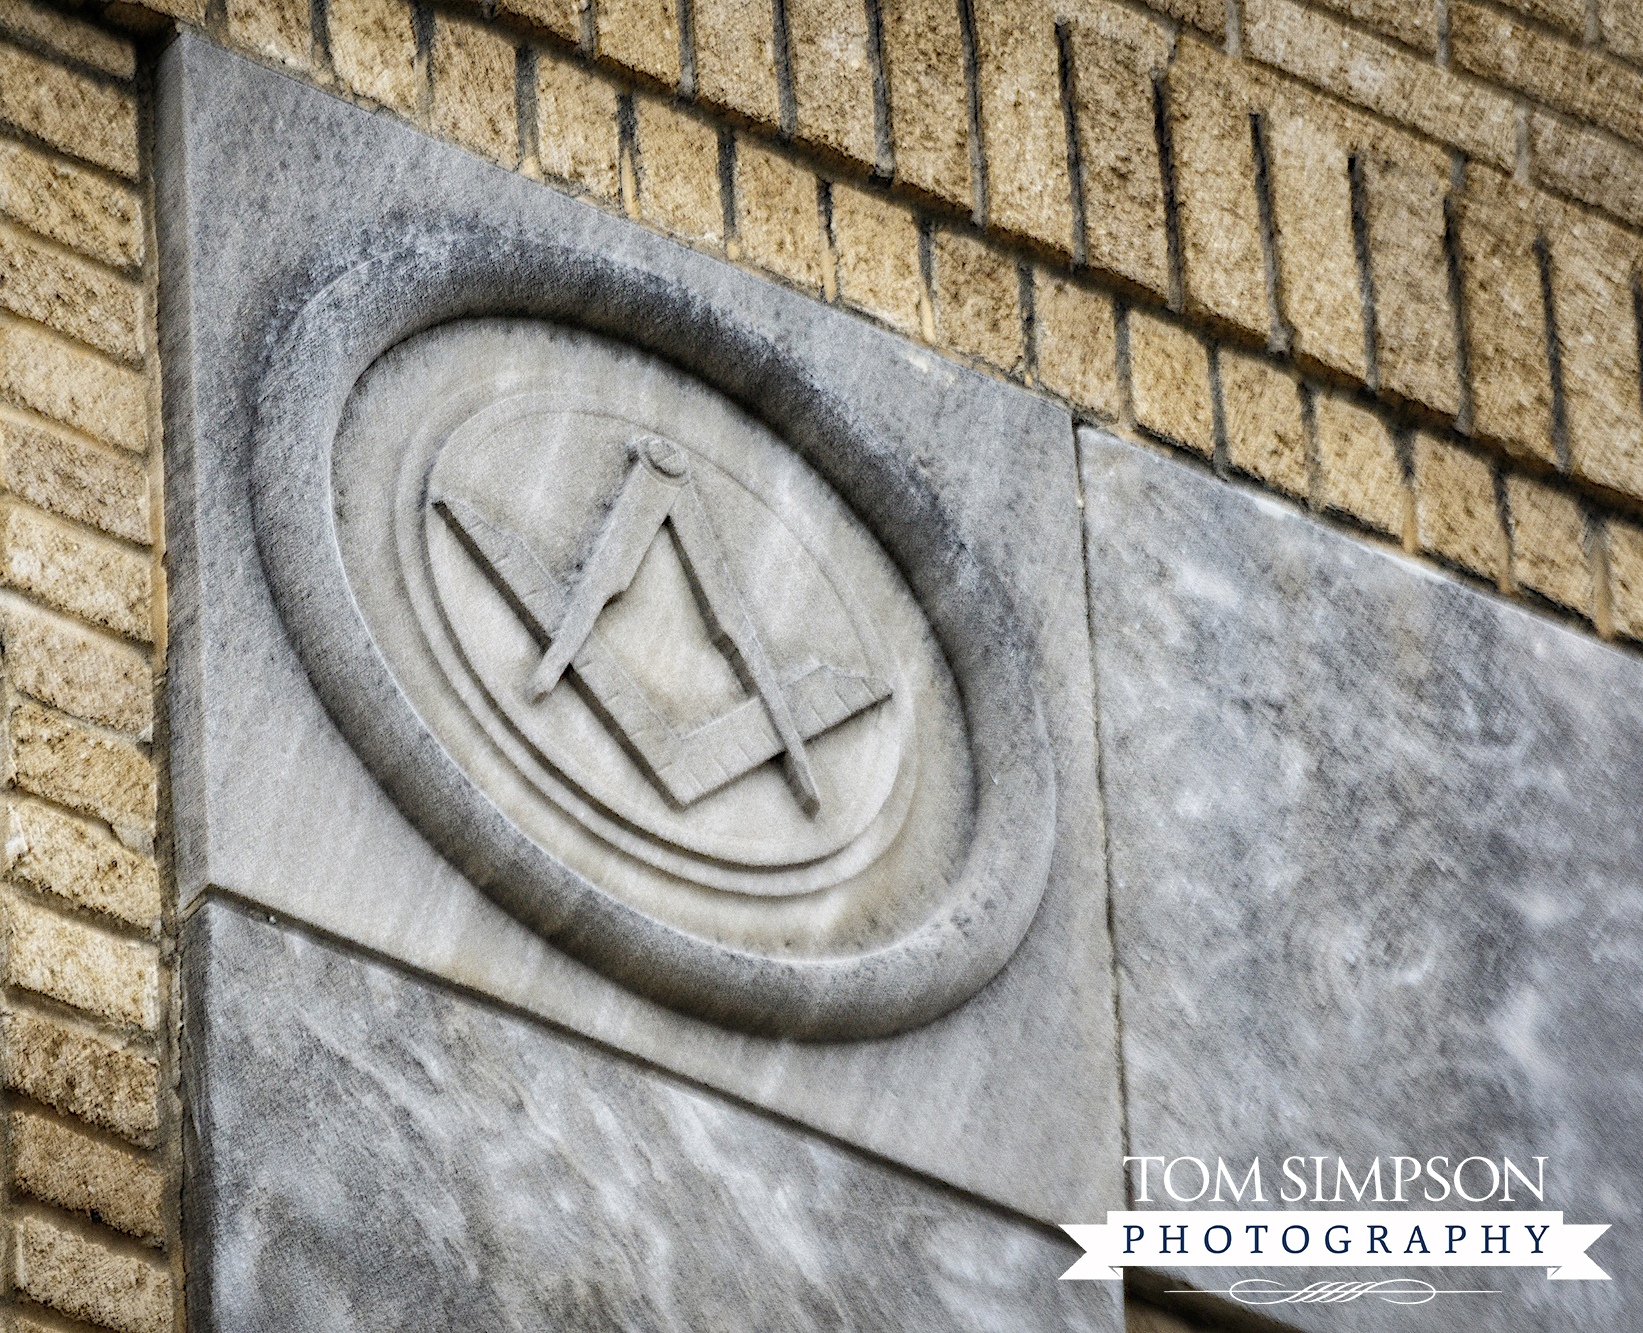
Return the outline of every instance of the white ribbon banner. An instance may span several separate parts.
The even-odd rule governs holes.
[[[1061,1227],[1087,1252],[1062,1275],[1062,1280],[1120,1280],[1124,1267],[1545,1267],[1551,1280],[1608,1280],[1610,1276],[1584,1253],[1610,1226],[1564,1224],[1562,1212],[1505,1211],[1182,1211],[1108,1212],[1107,1223]]]

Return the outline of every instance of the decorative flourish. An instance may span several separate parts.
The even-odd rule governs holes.
[[[1299,1289],[1283,1287],[1281,1283],[1267,1279],[1245,1279],[1222,1291],[1195,1292],[1185,1289],[1174,1289],[1167,1294],[1203,1294],[1228,1296],[1246,1305],[1349,1303],[1365,1296],[1373,1296],[1388,1303],[1403,1305],[1425,1304],[1439,1295],[1499,1294],[1496,1290],[1439,1289],[1419,1279],[1395,1279],[1376,1282],[1320,1281]]]

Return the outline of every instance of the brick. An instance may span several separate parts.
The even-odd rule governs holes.
[[[1373,413],[1336,394],[1323,393],[1314,398],[1318,464],[1318,501],[1323,507],[1350,515],[1368,527],[1402,538],[1406,524],[1407,492],[1397,449],[1385,423]]]
[[[151,734],[153,681],[146,654],[39,610],[21,599],[12,599],[0,615],[6,670],[12,686],[62,711],[146,740]]]
[[[635,97],[639,210],[644,219],[680,235],[718,245],[723,243],[723,208],[720,195],[718,132],[714,127],[657,98],[638,93]]]
[[[155,1244],[163,1238],[164,1175],[123,1148],[112,1146],[77,1128],[28,1110],[10,1115],[12,1185],[27,1194]]]
[[[816,179],[810,172],[755,140],[737,136],[735,172],[737,239],[748,259],[800,285],[819,292],[822,285],[821,233]]]
[[[0,28],[118,78],[129,80],[135,76],[135,55],[132,43],[118,36],[28,0],[0,0]]]
[[[1414,474],[1417,537],[1421,548],[1471,571],[1498,581],[1506,571],[1506,542],[1497,507],[1492,470],[1486,462],[1460,448],[1420,432],[1414,439]]]
[[[436,13],[431,52],[432,124],[436,131],[479,154],[510,168],[519,162],[519,139],[516,108],[516,50],[508,38],[479,22],[449,17]]]
[[[99,1324],[116,1333],[169,1333],[173,1326],[173,1287],[171,1275],[160,1260],[134,1257],[41,1218],[27,1217],[16,1220],[13,1230],[13,1275],[17,1291],[31,1300],[86,1322]]]
[[[1598,15],[1603,40],[1609,48],[1632,60],[1643,62],[1643,7],[1639,7],[1634,0],[1597,0]]]
[[[18,229],[0,224],[0,304],[16,313],[133,364],[142,362],[139,286],[103,266],[49,247]]]
[[[837,272],[841,299],[909,335],[918,335],[921,329],[922,280],[919,264],[919,238],[917,222],[909,208],[869,191],[841,182],[832,190],[832,225],[837,254]]]
[[[78,165],[19,143],[0,140],[0,211],[39,234],[116,267],[132,267],[142,260],[144,244],[140,198],[134,190]]]
[[[91,824],[57,809],[13,796],[7,801],[5,851],[8,876],[41,892],[53,894],[76,907],[108,915],[135,927],[153,932],[160,928],[161,893],[157,866],[152,858],[129,850]]]
[[[312,65],[313,47],[309,0],[226,0],[225,11],[229,38],[269,59],[304,68]]]
[[[766,126],[775,126],[779,119],[778,96],[774,48],[774,17],[771,0],[694,0],[692,13],[696,64],[696,92],[704,99]]]
[[[1546,35],[1467,0],[1450,0],[1450,46],[1452,63],[1493,82],[1520,90],[1555,109],[1595,123],[1637,143],[1643,143],[1643,75],[1603,55]]]
[[[154,1058],[121,1048],[110,1041],[49,1018],[26,1012],[14,1012],[0,1017],[0,1055],[6,1087],[54,1109],[115,1133],[141,1147],[155,1144],[158,1127],[158,1064]]]
[[[1308,490],[1307,445],[1298,386],[1294,379],[1260,359],[1223,349],[1220,356],[1220,373],[1229,463],[1291,495],[1304,496]]]
[[[1037,377],[1042,386],[1107,419],[1117,418],[1122,410],[1116,363],[1117,334],[1113,303],[1108,296],[1061,275],[1040,269],[1035,274],[1034,299],[1034,328]]]
[[[1150,432],[1209,457],[1215,448],[1214,413],[1207,348],[1196,335],[1173,323],[1137,309],[1128,315],[1131,393],[1136,421]]]
[[[1424,0],[1318,0],[1321,4],[1385,35],[1395,39],[1428,55],[1435,54],[1437,47],[1436,6]]]
[[[123,448],[139,452],[147,448],[147,383],[140,374],[58,340],[37,327],[0,319],[0,398]]]
[[[499,0],[495,7],[498,16],[523,22],[527,26],[539,28],[553,33],[570,43],[579,43],[582,35],[581,16],[586,6],[585,0]]]
[[[1552,288],[1562,359],[1570,460],[1575,473],[1634,496],[1643,496],[1643,373],[1639,363],[1639,337],[1632,284],[1643,265],[1643,239],[1577,208],[1559,208],[1560,222],[1551,233]]]
[[[617,89],[575,61],[544,50],[538,54],[536,81],[539,156],[544,173],[607,201],[620,198]]]
[[[38,506],[138,543],[152,540],[148,479],[139,462],[128,455],[0,417],[0,486]]]
[[[1445,202],[1449,188],[1449,153],[1406,133],[1384,128],[1364,145],[1361,154],[1371,266],[1376,298],[1376,339],[1379,389],[1453,416],[1459,409],[1459,373],[1445,234]]]
[[[1610,589],[1614,625],[1617,633],[1643,642],[1643,528],[1617,521],[1610,521],[1606,531]]]
[[[1261,237],[1249,112],[1255,108],[1258,87],[1243,64],[1232,61],[1196,39],[1182,39],[1169,74],[1169,99],[1186,298],[1190,310],[1209,313],[1266,338],[1269,326],[1264,253]]]
[[[1168,248],[1162,180],[1154,121],[1154,79],[1166,69],[1172,44],[1169,34],[1153,20],[1109,0],[1102,0],[1081,13],[1071,26],[1076,114],[1081,164],[1087,264],[1123,277],[1163,297],[1169,291]]]
[[[1149,0],[1149,7],[1163,12],[1219,40],[1224,37],[1226,17],[1224,0]]]
[[[133,94],[66,69],[50,61],[0,41],[0,118],[72,155],[135,180],[138,173],[137,108]]]
[[[1594,588],[1586,544],[1586,517],[1580,505],[1569,495],[1527,478],[1514,475],[1505,479],[1510,526],[1512,574],[1515,582],[1589,618],[1593,616]]]
[[[858,164],[872,167],[876,161],[876,128],[872,64],[870,56],[866,6],[859,0],[787,0],[789,59],[796,108],[798,137]]]
[[[1643,227],[1643,153],[1636,152],[1606,136],[1583,127],[1573,126],[1538,110],[1530,118],[1531,164],[1535,182],[1568,194],[1636,226]]]
[[[972,203],[969,121],[959,9],[951,0],[880,0],[881,28],[890,104],[897,180],[968,211]]]
[[[1290,89],[1272,98],[1265,122],[1282,310],[1293,331],[1293,351],[1361,381],[1368,376],[1360,273],[1354,234],[1350,160],[1367,129],[1315,94],[1302,89]]]
[[[13,751],[11,758],[12,779],[17,788],[106,821],[128,846],[136,843],[146,851],[155,829],[156,785],[153,764],[139,747],[119,737],[100,733],[74,721],[27,702],[12,707],[9,718]]]
[[[1540,223],[1535,196],[1506,177],[1483,167],[1473,167],[1457,202],[1473,409],[1472,431],[1549,461],[1556,461],[1551,418],[1552,401],[1540,267],[1533,247]]]
[[[1019,278],[1015,259],[974,236],[940,229],[933,236],[932,274],[934,323],[939,345],[1014,373],[1022,370],[1023,357]]]
[[[1579,40],[1584,36],[1587,14],[1587,0],[1495,0],[1499,3],[1559,29]]]
[[[146,640],[151,637],[152,561],[145,555],[127,550],[98,537],[73,529],[31,509],[13,504],[0,508],[0,581],[60,610],[134,638]]]
[[[1018,0],[1010,5],[986,4],[974,6],[982,133],[987,166],[987,226],[1033,240],[1066,257],[1072,252],[1072,212],[1065,114],[1061,102],[1055,12],[1047,0]]]
[[[1511,170],[1516,155],[1516,117],[1512,98],[1480,83],[1449,72],[1386,41],[1353,28],[1292,0],[1244,0],[1244,53],[1358,105],[1462,149],[1477,158]]]
[[[677,0],[599,0],[595,13],[597,33],[597,52],[600,58],[645,75],[669,89],[677,88],[680,80],[680,44]]]
[[[5,983],[60,1002],[114,1024],[135,1026],[151,1032],[159,1021],[159,981],[157,949],[152,944],[113,936],[82,922],[60,916],[14,896],[6,903],[7,941]]]
[[[417,68],[417,42],[414,11],[409,0],[327,0],[327,21],[331,56],[336,73],[352,91],[410,117],[418,113],[424,83]]]

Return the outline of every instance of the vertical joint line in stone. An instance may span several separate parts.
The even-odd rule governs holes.
[[[988,214],[988,187],[985,151],[982,128],[982,115],[976,32],[972,0],[957,0],[964,68],[969,149],[972,173],[972,220],[978,228],[985,228]]]
[[[1229,476],[1230,466],[1222,381],[1219,360],[1219,347],[1212,342],[1207,344],[1209,377],[1212,402],[1212,418],[1213,446],[1211,462],[1216,475],[1224,480]]]
[[[793,82],[790,37],[786,0],[772,0],[773,46],[776,70],[778,94],[779,132],[784,137],[790,139],[797,133],[797,118],[796,95]]]
[[[1030,385],[1037,381],[1037,339],[1033,266],[1025,260],[1017,262],[1018,296],[1021,331],[1021,359],[1024,382]]]
[[[1544,332],[1551,391],[1551,432],[1559,470],[1568,473],[1571,467],[1563,367],[1563,350],[1556,315],[1552,257],[1550,246],[1545,236],[1536,236],[1533,246],[1539,277],[1543,306]]]
[[[1319,512],[1324,506],[1323,472],[1318,435],[1315,389],[1303,381],[1296,381],[1303,428],[1303,442],[1307,483],[1307,507]]]
[[[1378,342],[1378,321],[1372,251],[1370,240],[1368,201],[1362,154],[1354,153],[1347,159],[1353,232],[1358,271],[1363,322],[1366,382],[1372,392],[1379,391]]]
[[[1448,277],[1448,286],[1456,351],[1457,383],[1457,410],[1455,426],[1460,433],[1471,434],[1473,426],[1469,325],[1464,296],[1464,273],[1460,234],[1461,227],[1459,194],[1465,189],[1466,158],[1456,153],[1452,159],[1450,188],[1444,199],[1444,248]]]
[[[1121,420],[1126,427],[1134,429],[1136,424],[1132,378],[1132,360],[1129,319],[1130,307],[1128,301],[1120,297],[1114,300],[1115,333],[1115,354],[1116,368],[1119,384]]]
[[[1601,514],[1588,507],[1585,511],[1585,530],[1583,535],[1592,583],[1593,623],[1600,636],[1606,639],[1614,637],[1613,608],[1607,542],[1607,526]]]
[[[597,0],[579,0],[580,10],[580,36],[578,48],[586,58],[591,59],[597,57]]]
[[[932,226],[928,218],[920,217],[918,221],[918,264],[920,279],[919,303],[921,332],[924,339],[928,344],[935,345],[934,308],[934,250]]]
[[[328,17],[328,0],[309,0],[309,17],[313,58],[316,65],[323,72],[329,74],[334,72],[329,38]]]
[[[1435,63],[1442,68],[1448,68],[1450,61],[1450,28],[1448,0],[1433,0],[1436,36]]]
[[[1589,46],[1599,46],[1603,40],[1603,25],[1600,10],[1600,0],[1587,0],[1586,8],[1584,42]]]
[[[536,50],[528,44],[522,44],[517,50],[515,81],[516,116],[518,128],[518,147],[521,169],[528,174],[537,175],[541,174],[539,130],[536,94]]]
[[[1405,551],[1413,555],[1419,547],[1415,487],[1414,447],[1412,432],[1406,426],[1395,426],[1390,428],[1394,451],[1398,461],[1402,483],[1402,525],[1401,540]]]
[[[1530,116],[1530,107],[1528,103],[1520,100],[1514,104],[1514,179],[1527,186],[1532,183]]]
[[[867,26],[869,56],[872,70],[875,126],[875,154],[874,177],[887,181],[893,178],[895,171],[895,159],[888,54],[883,41],[883,24],[880,0],[864,0]]]
[[[632,91],[623,91],[617,96],[617,119],[619,162],[619,184],[624,210],[629,216],[638,216],[643,179],[643,167],[639,152],[636,111]]]
[[[1168,260],[1168,286],[1167,305],[1170,310],[1179,313],[1184,308],[1184,254],[1179,213],[1176,195],[1172,136],[1169,113],[1169,93],[1165,77],[1161,74],[1154,74],[1152,87],[1155,136],[1157,145],[1165,219]]]
[[[694,42],[694,0],[678,0],[677,11],[679,31],[679,51],[680,73],[678,92],[684,98],[693,99],[696,93],[696,64]]]
[[[1224,38],[1224,51],[1230,58],[1242,58],[1243,33],[1240,0],[1224,0],[1225,29]]]
[[[1073,226],[1072,245],[1074,266],[1083,266],[1087,261],[1087,222],[1084,201],[1082,155],[1078,129],[1076,76],[1074,65],[1070,24],[1060,20],[1055,26],[1058,53],[1059,87],[1066,133],[1068,174]]]
[[[728,129],[720,129],[718,135],[718,171],[722,212],[722,227],[727,256],[734,258],[737,251],[737,216],[735,194],[735,140],[733,132]]]
[[[1254,183],[1263,254],[1269,321],[1268,349],[1277,353],[1287,353],[1293,345],[1293,333],[1284,317],[1282,306],[1278,246],[1264,118],[1261,112],[1250,112],[1249,118],[1255,179]]]
[[[1498,465],[1490,464],[1498,523],[1505,549],[1498,584],[1501,593],[1510,593],[1515,586],[1514,567],[1516,544],[1508,493],[1504,473]]]
[[[819,237],[820,237],[824,299],[829,302],[838,302],[840,294],[838,286],[836,242],[834,232],[831,181],[817,175],[816,189]]]
[[[1633,274],[1631,285],[1634,321],[1637,379],[1640,407],[1643,407],[1643,272]]]
[[[418,113],[420,122],[425,125],[431,123],[432,111],[432,51],[435,21],[433,13],[426,4],[417,0],[413,4],[413,30],[415,41],[415,64],[420,70],[420,77],[417,81]]]

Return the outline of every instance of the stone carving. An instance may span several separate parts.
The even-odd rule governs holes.
[[[669,362],[621,342],[530,317],[431,318],[398,307],[439,299],[462,275],[431,273],[419,284],[370,261],[322,290],[288,331],[266,385],[254,468],[259,538],[278,605],[329,712],[402,810],[477,885],[555,944],[661,1002],[748,1030],[827,1038],[896,1031],[960,1004],[1004,964],[1030,923],[1048,871],[1054,819],[1054,772],[1022,641],[1004,595],[907,472],[871,489],[841,494],[775,430]],[[891,453],[834,421],[819,457],[859,468]],[[890,552],[854,510],[862,501],[881,514],[906,506]],[[326,346],[341,352],[320,393],[310,381]]]

